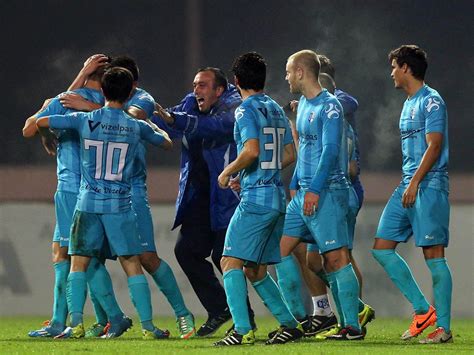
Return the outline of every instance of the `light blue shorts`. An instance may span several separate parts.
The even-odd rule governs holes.
[[[56,222],[53,237],[53,242],[58,242],[61,247],[68,247],[70,238],[71,227],[74,213],[77,202],[78,193],[60,191],[56,191],[54,196],[55,206],[55,210]]]
[[[94,257],[99,257],[103,256],[103,248],[107,241],[110,248],[111,256],[119,256],[138,255],[142,253],[142,249],[139,237],[135,213],[131,210],[123,213],[97,214],[75,210],[69,246],[69,254]]]
[[[223,256],[227,256],[258,264],[274,264],[281,262],[280,251],[280,240],[282,235],[284,220],[284,213],[261,206],[246,202],[241,201],[232,217],[226,234],[223,251]]]
[[[349,188],[349,192],[348,211],[347,216],[348,238],[348,249],[351,250],[353,249],[353,244],[355,232],[356,220],[358,214],[360,209],[360,205],[358,196],[354,188],[352,186]]]
[[[298,238],[304,242],[316,244],[315,246],[310,246],[323,253],[340,248],[348,245],[347,211],[348,211],[348,189],[325,189],[321,192],[318,207],[315,213],[311,216],[304,216],[303,211],[305,189],[299,189],[296,194],[287,207],[283,235]]]
[[[448,199],[448,192],[431,188],[419,188],[416,198],[414,206],[410,208],[403,208],[401,200],[403,193],[406,189],[406,185],[399,185],[395,190],[387,204],[381,216],[376,234],[377,238],[399,242],[406,242],[413,234],[415,238],[415,245],[421,247],[426,246],[441,245],[448,246],[449,240],[449,223],[450,205]]]
[[[154,237],[154,230],[152,217],[148,199],[146,195],[132,195],[132,210],[136,213],[137,219],[138,232],[140,236],[141,244],[142,248],[142,252],[156,252],[156,247]]]

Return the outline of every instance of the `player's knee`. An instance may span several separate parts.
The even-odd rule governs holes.
[[[324,267],[328,272],[332,272],[336,271],[349,264],[350,260],[347,251],[347,249],[342,248],[337,250],[329,252],[325,254],[324,261]]]
[[[145,252],[140,255],[140,260],[141,264],[146,271],[151,274],[155,272],[159,267],[161,261],[156,253],[152,252]]]
[[[56,247],[58,248],[53,247],[52,252],[52,262],[55,263],[66,261],[68,261],[70,260],[70,256],[68,254],[68,248],[64,247]]]

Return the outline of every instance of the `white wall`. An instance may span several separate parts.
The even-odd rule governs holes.
[[[51,309],[52,301],[53,270],[50,260],[50,247],[54,222],[54,205],[41,203],[2,203],[0,207],[0,315],[48,315]],[[364,276],[364,298],[375,307],[378,316],[409,316],[412,312],[409,305],[370,254],[373,237],[383,205],[365,205],[359,216],[354,253]],[[473,258],[474,245],[472,220],[474,205],[456,205],[451,208],[451,244],[447,251],[447,255],[454,279],[453,305],[453,316],[458,317],[474,317]],[[174,205],[153,205],[152,210],[154,216],[156,241],[159,255],[168,262],[174,271],[188,306],[195,314],[205,314],[186,277],[175,260],[173,249],[177,233],[169,231],[174,215]],[[420,286],[430,300],[432,298],[431,285],[431,277],[422,257],[421,250],[414,247],[413,242],[400,246],[400,253],[404,256],[411,267]],[[115,290],[119,302],[127,313],[135,314],[129,299],[126,278],[118,263],[110,261],[107,265],[112,276]],[[154,313],[161,315],[171,315],[172,311],[150,278]],[[263,314],[267,311],[252,289],[250,295],[253,306],[257,314]],[[88,305],[87,312],[92,311]]]

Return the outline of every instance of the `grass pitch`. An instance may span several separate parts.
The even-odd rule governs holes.
[[[276,346],[265,346],[266,334],[276,326],[276,322],[272,318],[266,317],[257,317],[257,343],[252,346],[220,347],[213,347],[212,343],[222,337],[230,322],[221,328],[212,338],[195,338],[188,340],[181,340],[176,337],[175,323],[173,318],[161,318],[155,319],[155,324],[161,328],[168,328],[171,332],[172,338],[168,340],[145,341],[141,339],[139,322],[134,318],[134,327],[120,338],[112,340],[94,339],[70,340],[32,339],[27,336],[27,331],[39,328],[45,318],[35,317],[0,317],[0,354],[48,353],[109,353],[122,354],[126,353],[143,354],[147,353],[170,354],[281,354],[289,355],[294,354],[390,354],[449,353],[457,354],[462,353],[469,353],[474,354],[474,320],[454,320],[452,327],[454,335],[454,343],[437,345],[430,345],[418,344],[417,340],[407,341],[400,340],[400,335],[409,324],[409,320],[391,319],[377,319],[368,325],[368,334],[364,341],[341,342],[327,341],[317,341],[312,338],[307,338],[298,342]],[[93,320],[89,317],[86,321],[86,326],[90,325]],[[428,328],[421,336],[427,334],[435,328]],[[197,320],[198,325],[202,324],[203,318]]]

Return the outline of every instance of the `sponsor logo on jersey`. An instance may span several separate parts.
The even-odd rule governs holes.
[[[425,107],[426,109],[429,113],[433,110],[433,111],[437,111],[440,107],[441,102],[435,98],[429,98],[427,103]]]
[[[96,122],[92,121],[93,120],[88,120],[88,124],[90,129],[90,132],[92,132],[99,126],[101,122],[100,121]]]
[[[123,126],[119,124],[101,124],[100,126],[102,130],[107,131],[111,131],[121,133],[125,132],[130,133],[134,132],[133,127]]]
[[[340,108],[336,105],[332,103],[329,103],[325,111],[326,114],[329,119],[333,118],[337,118],[336,119],[340,117],[340,112],[341,112]]]

